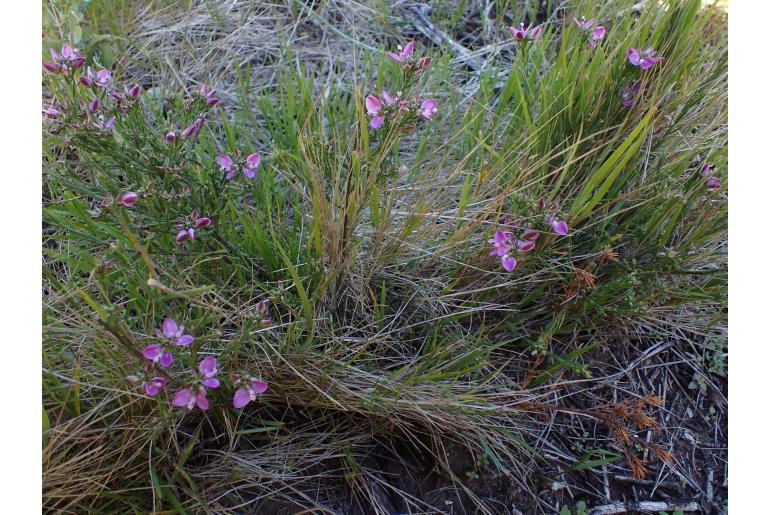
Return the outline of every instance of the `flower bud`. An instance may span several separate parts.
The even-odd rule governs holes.
[[[129,191],[121,194],[117,197],[116,201],[126,207],[130,207],[134,205],[138,201],[139,197],[137,193]]]
[[[176,134],[172,131],[170,131],[165,134],[164,138],[166,142],[170,144],[174,142],[176,138]]]

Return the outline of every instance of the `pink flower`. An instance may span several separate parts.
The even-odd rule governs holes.
[[[215,159],[217,163],[220,167],[222,171],[226,172],[226,179],[231,180],[235,174],[237,170],[232,159],[229,155],[225,154],[220,154]]]
[[[256,401],[257,395],[264,393],[268,388],[267,383],[261,380],[253,378],[250,378],[248,382],[236,390],[233,399],[233,406],[238,409],[242,408],[252,401]]]
[[[495,256],[502,257],[508,253],[511,247],[510,242],[511,233],[498,230],[496,230],[492,239],[488,240],[488,241],[493,247],[489,254],[491,256]]]
[[[504,269],[508,272],[513,271],[517,265],[516,259],[512,256],[507,254],[502,257],[501,262]]]
[[[138,201],[139,197],[137,193],[130,191],[120,194],[116,199],[116,201],[126,207],[130,207],[134,205]]]
[[[107,87],[112,81],[112,75],[110,70],[106,69],[102,69],[96,73],[94,82],[97,86],[102,87]]]
[[[564,235],[568,234],[569,229],[565,221],[557,219],[553,214],[549,219],[548,222],[551,227],[556,233],[560,235]]]
[[[539,232],[536,230],[529,228],[528,228],[523,231],[522,236],[524,239],[534,241],[538,239],[539,237]]]
[[[166,142],[170,144],[174,143],[176,136],[175,132],[171,131],[169,131],[165,134],[164,138]]]
[[[209,227],[212,223],[211,219],[207,217],[203,217],[195,220],[195,226],[198,228],[202,228]]]
[[[205,118],[199,117],[188,127],[182,131],[181,136],[183,139],[187,139],[191,137],[195,136],[199,134],[205,121]]]
[[[154,344],[143,347],[142,355],[153,363],[157,363],[163,368],[167,368],[173,363],[173,357],[170,351],[169,351],[159,344]]]
[[[524,27],[524,23],[520,23],[519,28],[513,27],[509,28],[513,36],[516,41],[522,42],[535,39],[541,35],[542,31],[542,26],[537,26],[533,28],[531,24],[526,28]]]
[[[621,94],[622,102],[625,107],[631,107],[635,104],[636,100],[636,96],[640,90],[641,85],[641,81],[634,81],[630,86],[622,89]]]
[[[596,48],[601,41],[604,37],[606,33],[606,29],[602,26],[597,26],[591,33],[589,40],[589,45],[592,48]]]
[[[64,114],[60,111],[52,107],[50,107],[46,109],[45,113],[48,117],[52,118],[56,118]]]
[[[208,409],[209,405],[206,395],[206,388],[217,389],[220,385],[219,380],[214,377],[217,372],[217,363],[214,357],[209,356],[203,359],[199,365],[199,376],[192,385],[176,392],[172,398],[171,404],[175,407],[186,407],[189,411],[197,405],[200,409],[204,410]]]
[[[43,68],[48,72],[53,73],[57,73],[61,71],[62,71],[62,65],[52,62],[44,62],[43,64]]]
[[[156,395],[161,389],[165,388],[166,384],[166,379],[162,377],[145,378],[141,379],[138,376],[132,375],[126,377],[126,380],[133,384],[137,383],[141,380],[144,389],[148,396],[152,397]]]
[[[365,106],[369,115],[373,117],[370,122],[370,128],[377,129],[383,125],[385,118],[384,116],[379,114],[382,107],[382,102],[376,95],[368,95],[365,99]],[[388,95],[387,99],[391,99],[390,95]]]
[[[185,241],[189,239],[190,240],[195,240],[195,231],[192,227],[187,229],[183,229],[179,230],[176,236],[175,241],[177,244],[181,244]]]
[[[254,153],[247,156],[243,170],[244,175],[248,178],[254,178],[256,170],[259,166],[261,161],[261,155],[258,153]]]
[[[209,407],[209,403],[206,397],[206,391],[204,388],[200,387],[195,390],[188,387],[176,392],[173,396],[171,402],[172,406],[177,407],[183,407],[192,410],[197,405],[200,409],[206,411]]]
[[[94,127],[100,130],[104,133],[108,134],[112,132],[112,129],[117,119],[113,115],[109,120],[105,121],[103,116],[99,115],[96,122],[94,123]]]
[[[161,327],[163,336],[169,339],[172,344],[176,346],[186,346],[192,344],[194,341],[194,337],[188,334],[184,334],[184,326],[179,326],[173,318],[167,317],[162,323]],[[159,330],[158,337],[161,334]]]
[[[411,41],[402,48],[399,44],[397,47],[397,53],[387,51],[386,54],[389,58],[395,61],[400,62],[411,59],[413,53],[414,45]]]
[[[127,94],[132,98],[136,98],[140,94],[142,89],[140,85],[136,84],[131,87],[131,88],[127,90]]]
[[[433,116],[437,111],[437,104],[435,100],[431,99],[427,99],[422,102],[418,113],[420,117],[426,120],[431,120]]]
[[[584,16],[581,16],[581,20],[580,21],[573,17],[573,21],[576,26],[577,26],[579,30],[584,31],[588,31],[593,24],[594,23],[594,19],[590,19],[586,21]]]
[[[529,240],[515,240],[515,244],[517,249],[521,252],[527,252],[535,248],[535,241]]]
[[[199,365],[199,371],[201,375],[201,384],[209,388],[215,389],[220,386],[219,380],[214,377],[218,371],[216,358],[209,356],[202,360]]]
[[[210,91],[206,85],[201,85],[199,92],[207,106],[212,107],[216,106],[220,102],[220,98],[216,97],[216,90],[212,89]]]
[[[627,49],[627,58],[632,65],[639,67],[643,70],[647,70],[657,63],[663,60],[665,58],[655,55],[655,50],[651,46],[644,50],[632,48]]]

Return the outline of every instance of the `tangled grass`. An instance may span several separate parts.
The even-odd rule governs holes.
[[[116,88],[138,81],[145,91],[136,102],[121,106],[103,94],[101,110],[117,118],[112,132],[74,127],[93,94],[54,75],[45,77],[43,101],[65,113],[44,123],[44,305],[43,406],[51,426],[44,434],[43,507],[55,512],[431,513],[443,511],[513,513],[512,502],[528,513],[557,511],[567,501],[540,496],[537,470],[594,471],[607,464],[640,479],[651,466],[681,470],[680,458],[661,433],[665,395],[618,381],[658,351],[662,339],[683,355],[726,334],[727,45],[724,13],[693,0],[648,3],[631,8],[623,2],[545,3],[540,10],[515,2],[413,4],[345,1],[325,2],[190,2],[91,2],[78,21],[87,29],[80,45],[92,64],[113,65]],[[206,355],[216,355],[223,370],[246,371],[267,381],[269,390],[241,411],[231,408],[229,383],[209,394],[210,410],[185,412],[169,407],[171,387]],[[142,348],[157,341],[154,331],[165,316],[183,321],[196,343],[175,355],[168,391],[151,398],[124,380],[143,366]],[[363,99],[384,89],[437,99],[438,111],[431,121],[393,121],[371,130]],[[534,250],[518,255],[518,266],[509,274],[488,251],[493,231],[510,229],[509,221],[541,232]],[[214,157],[237,150],[263,155],[256,179],[225,181]],[[416,80],[383,53],[410,38],[433,63]],[[175,243],[175,224],[195,209],[214,224],[183,245]],[[67,12],[55,1],[47,6],[51,47],[72,38]],[[605,39],[593,50],[570,19],[588,13],[608,28]],[[544,35],[525,46],[514,43],[506,27],[524,20],[542,22]],[[652,46],[666,59],[643,73],[626,59],[626,49]],[[602,447],[562,446],[571,430],[591,422]],[[199,137],[167,144],[162,135],[188,127],[204,111],[209,117]],[[216,86],[223,101],[210,112],[189,101],[202,84]],[[720,370],[704,362],[697,380],[717,391]],[[721,188],[710,189],[699,172],[706,163],[715,165]],[[561,216],[570,226],[566,237],[553,232],[548,216]],[[130,209],[112,201],[128,189],[141,195]],[[640,80],[632,107],[625,107],[621,92]]]

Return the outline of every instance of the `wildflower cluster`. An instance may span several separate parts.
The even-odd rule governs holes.
[[[371,119],[369,124],[372,129],[379,129],[389,118],[395,122],[402,115],[401,119],[407,123],[414,122],[420,119],[430,121],[437,112],[437,101],[433,99],[420,99],[416,94],[411,98],[406,98],[400,91],[393,95],[384,89],[380,95],[370,94],[365,99],[365,107]],[[387,56],[395,61],[403,63],[408,85],[413,78],[429,67],[431,60],[427,57],[423,57],[418,60],[413,59],[414,44],[410,42],[403,47],[398,46],[398,53],[386,52]]]
[[[164,320],[156,335],[162,342],[145,346],[142,353],[146,360],[142,372],[127,376],[126,380],[131,384],[140,384],[147,395],[153,397],[166,388],[172,378],[166,370],[170,368],[173,362],[172,349],[190,346],[196,340],[193,336],[185,333],[184,326],[179,326],[175,319],[169,317]],[[221,384],[216,376],[219,370],[216,356],[207,356],[200,361],[197,372],[191,370],[189,379],[180,381],[183,388],[176,391],[171,398],[171,406],[192,410],[195,406],[205,411],[209,406],[207,391],[220,388]],[[242,408],[251,401],[256,400],[256,396],[265,392],[268,387],[266,382],[253,377],[245,384],[241,383],[239,374],[233,372],[231,375],[234,391],[232,403],[235,408]],[[155,369],[160,366],[161,373]]]

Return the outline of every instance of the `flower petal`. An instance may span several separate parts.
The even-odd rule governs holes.
[[[384,116],[375,116],[370,122],[370,127],[373,129],[377,129],[383,125],[385,118]]]
[[[199,366],[199,370],[202,375],[207,378],[211,377],[216,374],[217,370],[217,362],[213,355],[205,358],[200,362]]]
[[[163,348],[159,345],[155,344],[144,347],[142,353],[145,358],[149,360],[155,361],[159,359],[163,352]]]
[[[382,107],[382,103],[378,97],[374,95],[368,95],[365,99],[365,105],[367,110],[369,114],[374,115],[378,114]]]
[[[166,368],[170,367],[173,361],[173,356],[170,351],[164,350],[160,358],[159,363],[162,368]]]
[[[189,388],[185,388],[175,393],[172,398],[171,405],[177,407],[187,407],[190,402],[193,398],[193,393]]]
[[[174,340],[174,344],[177,346],[186,346],[191,344],[195,341],[193,336],[188,334],[185,334],[180,336]]]
[[[256,379],[252,379],[250,382],[251,387],[256,394],[261,394],[265,392],[268,388],[268,384],[261,380]]]
[[[248,167],[253,169],[258,167],[261,161],[261,155],[258,153],[254,153],[249,155],[246,159],[246,163]]]
[[[209,388],[215,389],[219,387],[220,383],[218,379],[211,377],[213,378],[207,378],[202,380],[201,383],[205,386]]]
[[[197,394],[196,401],[198,407],[202,410],[207,410],[209,407],[209,403],[206,397],[206,395],[205,391],[201,389]]]
[[[168,317],[163,320],[162,325],[162,330],[165,337],[170,338],[177,336],[179,331],[179,327],[177,323],[173,318]]]
[[[504,255],[501,260],[502,265],[505,270],[509,272],[515,269],[517,263],[516,259],[512,256]]]
[[[247,390],[243,388],[236,389],[233,399],[233,406],[236,408],[241,408],[247,405],[251,401],[250,396]]]

